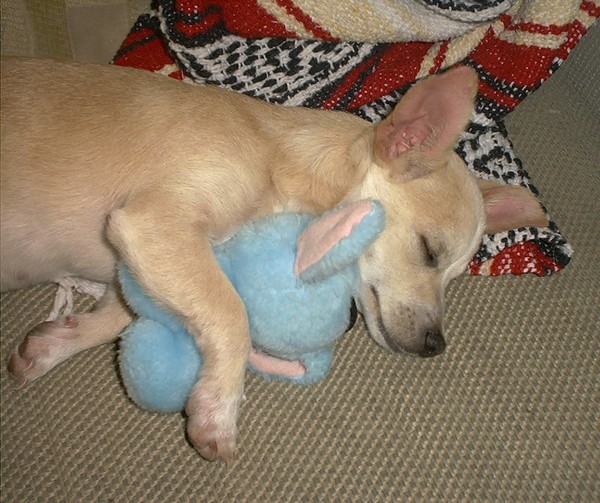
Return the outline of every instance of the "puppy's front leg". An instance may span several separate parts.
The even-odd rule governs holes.
[[[110,239],[128,263],[140,282],[154,298],[181,316],[196,339],[204,358],[202,374],[187,402],[186,409],[188,416],[187,432],[191,442],[203,457],[209,460],[221,459],[229,463],[233,459],[237,430],[236,424],[240,402],[243,394],[243,381],[250,348],[248,322],[244,305],[218,264],[206,233],[205,222],[201,221],[197,210],[187,207],[184,212],[174,201],[156,203],[156,194],[149,199],[141,199],[113,212],[109,220],[108,234]]]

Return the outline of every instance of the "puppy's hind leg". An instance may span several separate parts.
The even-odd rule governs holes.
[[[54,321],[47,321],[35,327],[26,335],[24,339],[11,353],[8,363],[8,370],[21,382],[28,382],[42,376],[71,356],[85,350],[116,340],[121,332],[132,321],[132,315],[111,284],[92,312],[81,314],[74,314],[61,317]]]

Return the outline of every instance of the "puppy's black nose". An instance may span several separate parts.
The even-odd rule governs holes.
[[[428,331],[426,334],[424,348],[420,355],[422,357],[431,357],[436,356],[440,354],[445,350],[446,344],[442,335],[438,332]]]

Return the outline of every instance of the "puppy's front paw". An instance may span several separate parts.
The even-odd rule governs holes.
[[[40,377],[75,353],[75,341],[78,336],[78,329],[79,322],[75,316],[68,316],[57,320],[40,324],[31,330],[24,339],[11,353],[8,363],[8,370],[22,383],[28,382]]]
[[[239,411],[240,397],[221,397],[216,393],[206,392],[201,385],[195,388],[186,405],[186,413],[188,417],[187,432],[189,440],[202,457],[209,461],[221,460],[230,465],[233,461],[237,435],[237,419]]]

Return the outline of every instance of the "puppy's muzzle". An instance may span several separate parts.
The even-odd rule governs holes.
[[[375,287],[371,286],[363,291],[363,295],[358,300],[358,309],[363,315],[371,335],[379,345],[396,353],[408,353],[425,358],[429,358],[442,354],[446,348],[442,327],[443,309],[442,304],[409,306],[405,304],[396,304],[387,316],[383,314],[379,293]]]
[[[424,358],[434,357],[443,353],[446,347],[446,343],[443,336],[439,331],[429,330],[425,332],[424,336],[420,337],[423,343],[413,343],[408,346],[402,344],[388,332],[382,324],[380,324],[380,329],[386,344],[393,352],[405,352],[412,353]]]
[[[383,316],[378,292],[375,288],[371,288],[371,306],[375,316],[366,316],[367,323],[370,327],[371,333],[380,344],[395,352],[404,352],[417,355],[421,357],[428,358],[442,354],[447,346],[442,333],[441,324],[441,307],[437,306],[426,308],[422,306],[417,307],[402,305],[397,306],[392,317],[386,323]]]

